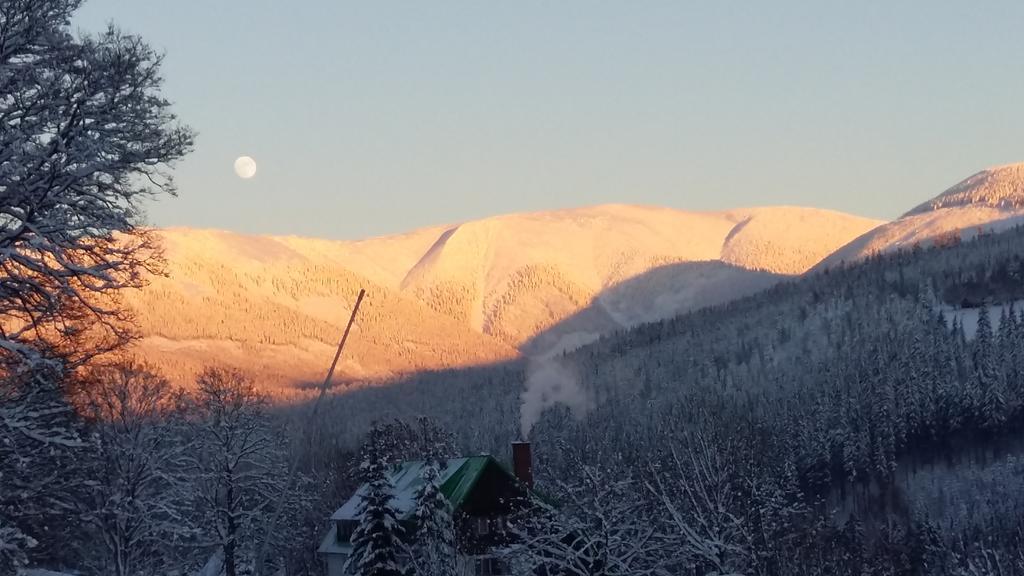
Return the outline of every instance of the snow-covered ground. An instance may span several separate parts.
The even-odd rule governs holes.
[[[980,310],[979,308],[963,308],[946,306],[948,307],[943,307],[942,311],[947,323],[951,325],[954,319],[958,319],[963,325],[965,336],[969,339],[973,339],[977,331],[977,327]],[[999,305],[993,305],[989,307],[989,314],[993,330],[998,330],[1000,326],[1000,322],[1003,313],[1011,308],[1019,314],[1024,306],[1024,300],[1020,300],[1010,303]]]

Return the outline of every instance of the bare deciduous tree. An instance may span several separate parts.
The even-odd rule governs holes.
[[[142,199],[175,193],[167,167],[192,149],[192,132],[180,126],[161,94],[160,56],[138,38],[111,27],[97,36],[75,36],[68,26],[82,0],[7,0],[0,3],[0,452],[2,483],[0,499],[0,557],[19,559],[37,539],[21,528],[39,523],[37,502],[46,501],[51,513],[75,498],[64,486],[74,475],[54,476],[52,468],[81,446],[62,393],[69,369],[125,343],[132,334],[125,315],[117,305],[116,293],[121,288],[142,286],[146,273],[157,270],[158,252],[142,229]]]
[[[642,483],[627,476],[607,472],[574,459],[578,475],[571,481],[560,483],[555,491],[556,502],[552,504],[537,502],[510,525],[515,544],[509,548],[507,556],[516,569],[524,573],[565,574],[580,576],[666,575],[667,540],[660,524],[655,520]]]
[[[285,436],[275,428],[267,411],[266,398],[257,392],[252,382],[236,372],[209,368],[198,377],[194,403],[189,418],[194,447],[189,453],[189,468],[194,475],[195,484],[190,497],[195,500],[197,526],[205,533],[207,543],[223,554],[224,573],[228,576],[236,576],[243,565],[252,562],[261,537],[277,540],[290,529],[287,521],[296,515],[291,513],[282,514],[286,521],[279,524],[279,531],[272,534],[260,534],[261,519],[281,507],[297,510],[308,496],[306,480],[300,477],[297,484],[289,486]]]
[[[81,0],[10,0],[0,4],[0,325],[0,348],[8,361],[37,355],[37,347],[57,348],[74,363],[121,344],[130,336],[123,313],[112,298],[118,289],[143,285],[146,272],[155,270],[160,259],[150,238],[140,227],[142,199],[174,193],[174,182],[166,168],[192,149],[192,132],[178,125],[167,100],[161,97],[160,55],[136,37],[111,28],[96,36],[77,37],[69,32],[69,21]],[[81,337],[88,328],[90,339]]]
[[[97,562],[100,572],[122,576],[154,573],[168,561],[176,543],[188,537],[190,533],[182,516],[183,488],[186,484],[185,455],[190,446],[183,438],[176,392],[167,380],[144,365],[127,361],[116,365],[94,370],[84,391],[84,410],[94,423],[92,436],[96,454],[89,498],[82,512],[82,518],[92,526],[101,551]]]
[[[73,511],[75,500],[83,483],[79,461],[84,444],[73,411],[57,385],[57,377],[49,371],[38,369],[30,373],[22,373],[0,377],[0,573],[7,573],[28,561],[30,554],[39,554],[52,557],[54,551],[47,546],[53,543],[43,536],[57,536],[54,523]]]

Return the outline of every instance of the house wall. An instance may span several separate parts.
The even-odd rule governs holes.
[[[475,565],[472,559],[460,554],[457,561],[456,574],[459,576],[475,576]]]
[[[494,463],[483,471],[472,492],[463,502],[455,516],[455,522],[460,552],[469,555],[489,555],[490,551],[508,543],[509,535],[503,531],[504,523],[508,517],[520,510],[526,494],[518,483]],[[486,534],[478,534],[475,527],[480,518],[489,521],[489,527]]]
[[[349,556],[343,554],[326,554],[326,576],[346,576],[345,567]]]

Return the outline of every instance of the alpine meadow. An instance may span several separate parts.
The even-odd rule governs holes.
[[[0,0],[0,576],[1024,576],[1024,164],[1019,162],[1023,6],[994,0],[974,6],[830,6],[787,0],[768,6],[705,3],[425,3]]]

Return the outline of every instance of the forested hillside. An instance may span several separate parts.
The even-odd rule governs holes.
[[[321,381],[360,287],[369,293],[361,309],[350,351],[340,367],[339,380],[365,383],[421,370],[491,362],[516,356],[515,349],[477,332],[411,298],[407,298],[372,280],[372,271],[362,276],[318,253],[330,247],[311,242],[266,240],[214,232],[159,233],[167,254],[166,276],[153,277],[146,289],[125,294],[144,339],[138,345],[139,352],[177,382],[188,382],[207,365],[238,367],[274,395],[295,395],[293,385]]]
[[[345,423],[331,442],[337,446],[379,418],[428,413],[455,433],[466,450],[503,453],[508,442],[523,433],[513,414],[547,408],[529,434],[543,463],[537,467],[540,477],[552,487],[571,481],[582,461],[618,478],[639,481],[666,464],[666,455],[688,449],[698,434],[729,464],[730,486],[738,491],[730,513],[749,520],[760,504],[749,483],[790,487],[808,507],[806,518],[788,528],[792,550],[771,552],[778,561],[815,550],[809,573],[898,572],[896,566],[928,533],[936,562],[1000,562],[1006,572],[1020,560],[1020,520],[1024,515],[1024,485],[1019,475],[1024,412],[1024,310],[1005,305],[999,315],[989,314],[987,305],[1012,303],[1024,296],[1024,228],[959,244],[894,253],[777,286],[752,297],[611,335],[581,349],[546,361],[560,370],[538,370],[538,362],[422,375],[402,385],[333,398],[331,421]],[[959,321],[947,322],[943,311],[960,304],[966,290],[981,308],[975,337],[968,339]],[[733,571],[748,570],[758,545],[752,535],[737,530]],[[840,571],[841,559],[856,549],[862,557]]]

